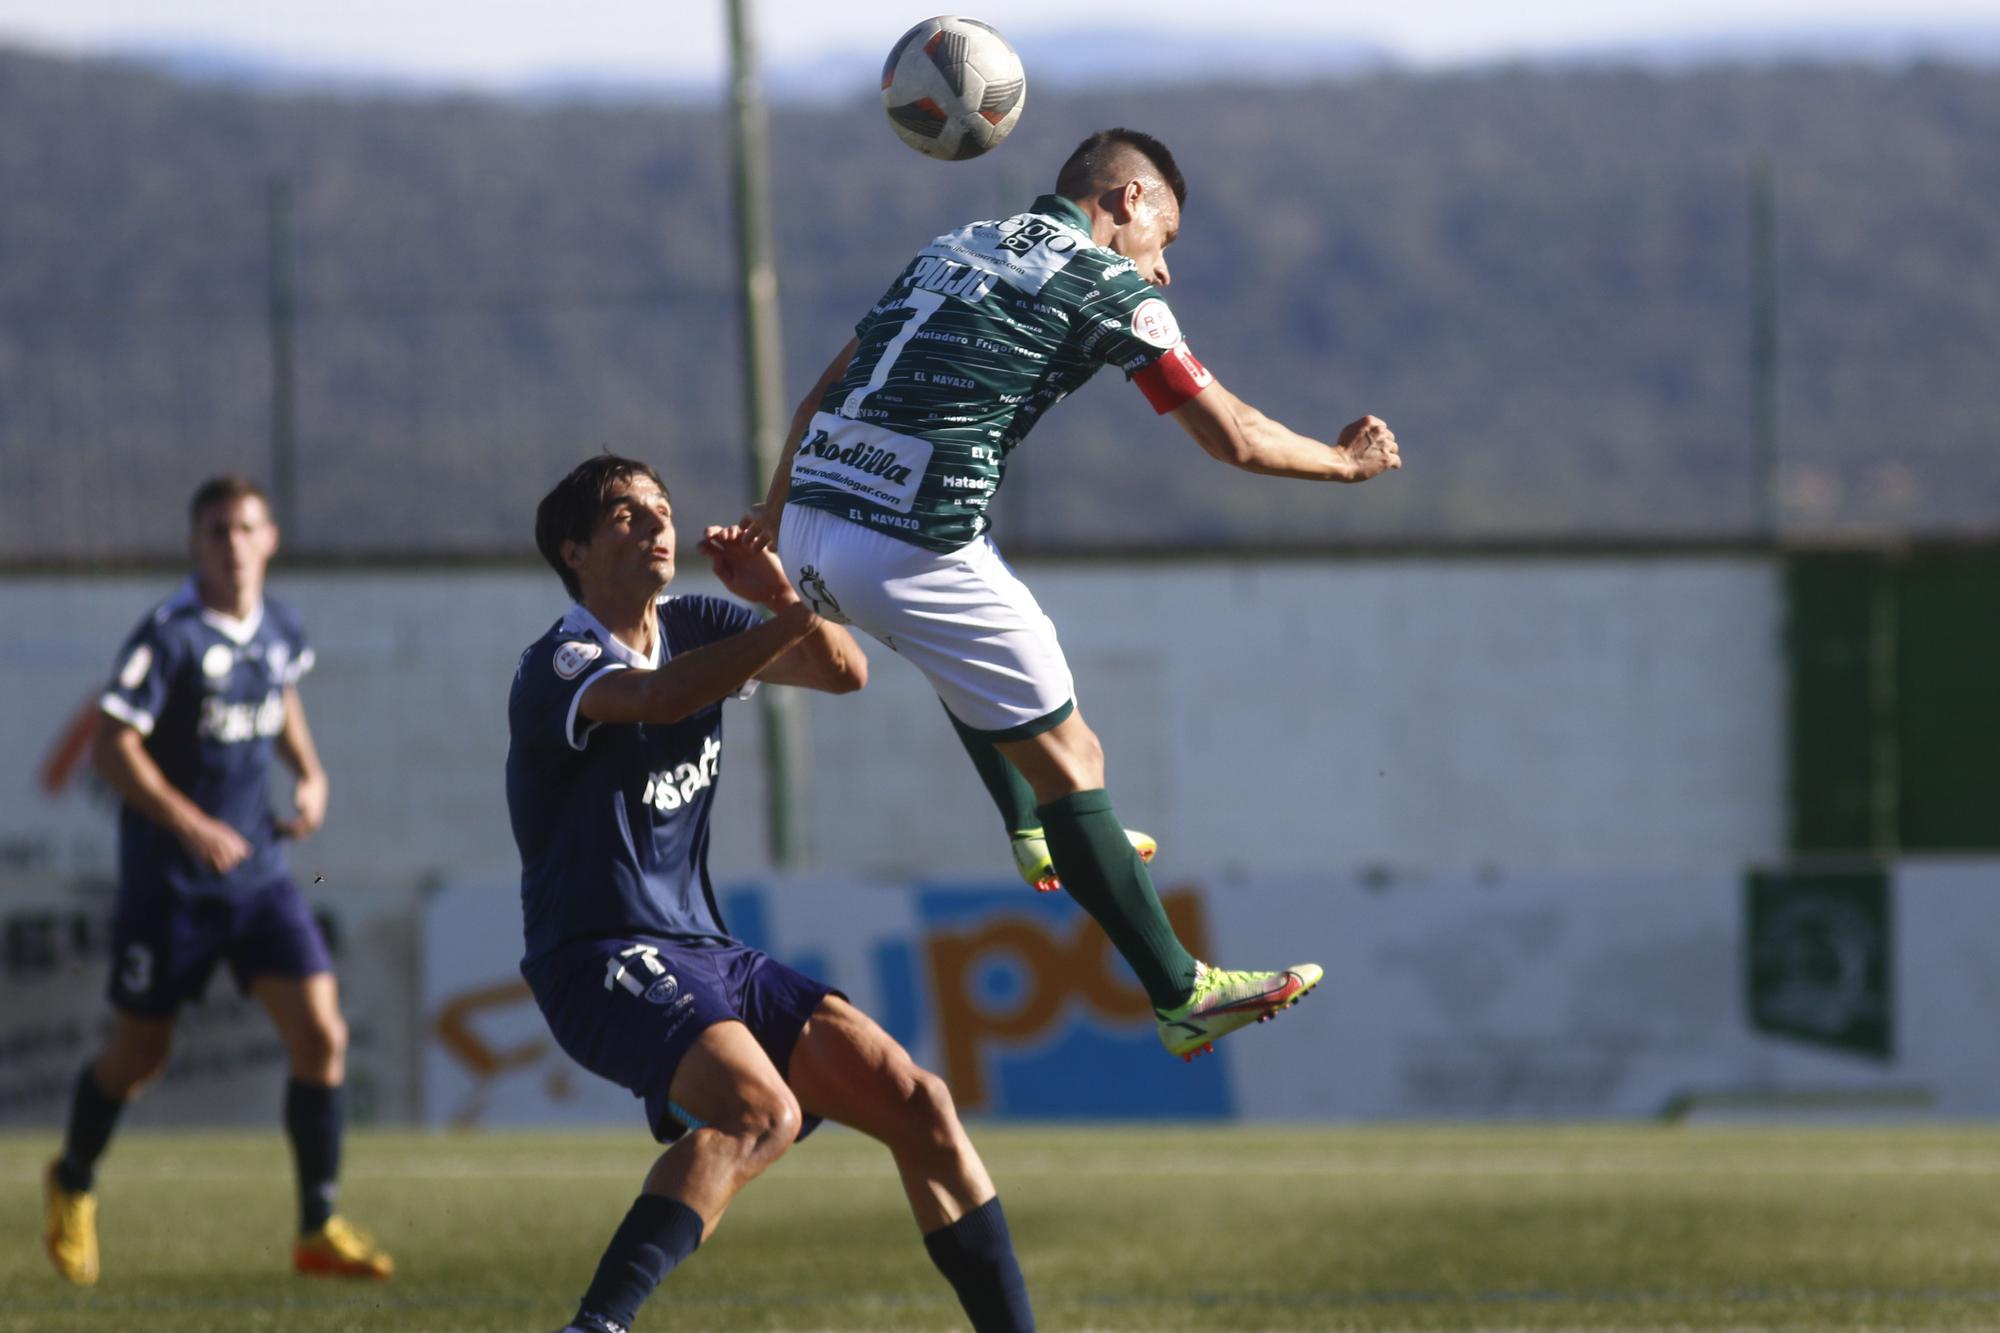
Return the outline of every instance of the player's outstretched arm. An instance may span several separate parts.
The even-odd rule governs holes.
[[[674,656],[654,670],[624,669],[607,672],[588,686],[577,705],[584,716],[601,723],[673,723],[733,694],[818,630],[822,620],[805,602],[795,602],[764,622],[740,634]]]
[[[324,823],[329,793],[328,778],[319,758],[306,718],[302,701],[295,686],[289,686],[284,690],[285,719],[283,728],[276,740],[276,751],[296,775],[294,795],[295,816],[277,825],[280,836],[301,840],[316,832]]]
[[[132,727],[107,715],[102,721],[92,757],[102,779],[136,812],[169,831],[198,863],[216,873],[224,875],[245,860],[252,850],[247,840],[231,825],[211,817],[167,779],[144,746],[144,738]]]
[[[1366,480],[1402,466],[1397,440],[1386,423],[1370,415],[1345,426],[1333,446],[1293,431],[1244,402],[1218,382],[1212,382],[1169,414],[1213,457],[1239,469],[1263,475],[1353,483]]]
[[[757,506],[736,525],[728,527],[707,527],[698,548],[708,557],[719,580],[734,596],[758,604],[774,615],[801,601],[760,523],[762,506]],[[831,693],[846,693],[864,688],[868,676],[865,654],[845,628],[822,618],[819,628],[758,674],[758,679],[770,683],[811,688]]]
[[[777,543],[784,504],[788,496],[792,461],[803,440],[808,425],[826,391],[844,375],[858,348],[858,338],[851,338],[828,365],[812,388],[796,407],[784,448],[769,483],[762,513],[756,522],[773,546]]]

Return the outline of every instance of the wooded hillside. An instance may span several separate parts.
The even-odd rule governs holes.
[[[1732,536],[1752,531],[1748,171],[1762,157],[1776,168],[1786,527],[1795,534],[2000,527],[2000,73],[1959,69],[1793,68],[1665,74],[1631,71],[1387,75],[1316,85],[1160,89],[1095,100],[1033,94],[1019,132],[988,160],[937,164],[901,148],[864,92],[850,109],[777,108],[772,115],[790,392],[801,392],[911,251],[938,231],[1026,203],[1086,130],[1119,122],[1158,132],[1178,153],[1192,186],[1170,297],[1194,348],[1231,387],[1289,425],[1328,436],[1362,411],[1388,417],[1405,445],[1404,473],[1351,491],[1247,478],[1215,465],[1109,372],[1050,418],[1018,453],[997,513],[1009,549],[1634,536]],[[727,165],[721,115],[698,106],[528,106],[493,100],[270,95],[182,85],[134,68],[0,52],[0,559],[175,551],[192,482],[220,468],[269,475],[268,181],[289,180],[294,218],[301,509],[291,548],[353,553],[527,549],[533,502],[573,459],[604,446],[660,462],[688,523],[732,518],[745,497]]]

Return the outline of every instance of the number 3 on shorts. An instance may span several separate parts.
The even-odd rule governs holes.
[[[144,994],[150,989],[154,971],[152,954],[147,946],[140,944],[131,944],[126,949],[121,970],[121,983],[128,992],[134,995]]]

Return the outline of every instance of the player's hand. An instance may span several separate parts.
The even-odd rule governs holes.
[[[295,785],[293,798],[296,814],[292,819],[279,822],[277,828],[279,836],[290,839],[302,839],[310,836],[323,826],[329,793],[327,778],[322,773],[299,777]]]
[[[1340,479],[1347,482],[1365,481],[1389,470],[1399,470],[1402,466],[1399,447],[1393,432],[1384,421],[1371,415],[1350,424],[1342,430],[1334,447],[1337,452],[1345,453],[1352,467],[1351,473]]]
[[[772,511],[763,503],[753,504],[740,522],[742,527],[754,534],[765,548],[776,552],[779,548],[780,520],[781,511]]]
[[[764,605],[779,600],[789,601],[795,595],[775,552],[764,537],[744,524],[726,527],[712,526],[705,529],[698,549],[709,558],[717,577],[732,594],[744,600]]]
[[[224,822],[202,815],[178,832],[179,840],[197,863],[216,874],[227,874],[245,861],[253,851],[250,844],[236,829]]]

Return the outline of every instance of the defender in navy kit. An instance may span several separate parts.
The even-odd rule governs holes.
[[[78,1285],[92,1285],[100,1275],[93,1187],[95,1168],[125,1103],[165,1067],[175,1017],[182,1005],[200,999],[219,963],[269,1011],[289,1056],[285,1115],[299,1177],[300,1231],[293,1262],[300,1273],[385,1278],[394,1270],[390,1256],[334,1212],[341,1143],[346,1032],[326,944],[287,867],[279,840],[309,836],[324,820],[328,788],[296,687],[314,662],[301,622],[291,607],[263,595],[264,574],[279,538],[261,491],[241,477],[218,477],[200,487],[191,504],[194,575],[144,619],[127,641],[102,699],[95,763],[120,797],[120,876],[113,923],[112,1032],[104,1050],[78,1075],[63,1150],[45,1179],[45,1244],[60,1274]],[[281,823],[273,813],[269,780],[274,756],[294,771],[293,816]]]
[[[560,1046],[580,1064],[642,1098],[653,1137],[667,1144],[606,1250],[569,1330],[575,1333],[626,1333],[653,1289],[713,1231],[733,1196],[825,1117],[858,1128],[889,1146],[927,1248],[980,1333],[1018,1333],[1034,1324],[996,1191],[955,1114],[947,1088],[837,991],[733,940],[715,902],[707,866],[711,805],[724,760],[724,703],[769,682],[843,693],[865,684],[866,661],[852,638],[802,601],[759,536],[743,525],[707,528],[700,545],[726,589],[770,614],[717,598],[664,596],[677,556],[670,497],[657,472],[642,463],[605,454],[579,464],[537,509],[536,544],[577,603],[520,657],[510,696],[506,797],[523,865],[524,975]]]

